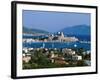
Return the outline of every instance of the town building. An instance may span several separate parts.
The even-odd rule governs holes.
[[[29,54],[23,54],[22,57],[22,61],[26,63],[28,63],[31,59],[31,55]]]
[[[67,48],[66,48],[62,49],[63,56],[64,55],[74,55],[75,53],[76,52],[72,50]]]
[[[73,61],[78,60],[82,60],[82,56],[77,55],[73,55],[72,58],[72,60],[75,60]]]

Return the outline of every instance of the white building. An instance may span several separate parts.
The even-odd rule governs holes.
[[[72,60],[82,60],[82,56],[77,55],[73,55],[72,58]]]
[[[22,60],[27,63],[31,60],[31,57],[29,56],[23,56]]]
[[[58,32],[58,37],[59,41],[71,42],[78,41],[78,38],[74,37],[65,37],[63,32]]]
[[[75,53],[76,52],[70,49],[64,48],[66,49],[62,49],[62,53],[65,54],[70,55],[74,55]]]
[[[26,54],[28,51],[28,49],[27,48],[23,48],[23,50]]]

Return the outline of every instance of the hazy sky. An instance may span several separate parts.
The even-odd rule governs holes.
[[[23,22],[23,26],[26,27],[32,28],[45,30],[51,32],[55,32],[60,30],[66,27],[70,27],[71,26],[84,24],[86,25],[90,25],[90,14],[88,13],[79,13],[65,12],[67,13],[63,12],[53,12],[39,11],[24,10],[23,11],[22,16]]]

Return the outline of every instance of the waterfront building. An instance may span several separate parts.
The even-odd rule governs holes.
[[[51,41],[64,42],[73,42],[78,41],[78,38],[71,36],[73,37],[65,37],[64,33],[62,32],[57,32],[57,34],[44,35],[40,35],[43,37],[41,38],[37,37],[36,39],[30,38],[23,39],[23,42],[28,42],[26,43],[33,42],[39,42],[43,41],[44,42]]]
[[[78,41],[78,38],[74,37],[65,37],[63,32],[58,32],[57,36],[58,34],[58,40],[61,42],[73,42]]]

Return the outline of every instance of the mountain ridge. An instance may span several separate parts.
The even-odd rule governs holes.
[[[23,33],[35,34],[38,33],[47,34],[50,33],[44,30],[37,29],[31,28],[23,27]]]
[[[63,32],[66,36],[67,34],[72,35],[90,35],[90,26],[86,25],[74,25],[76,26],[66,27],[56,32]],[[23,33],[36,34],[36,33],[45,34],[49,34],[50,32],[44,30],[31,28],[23,27]],[[52,33],[51,32],[51,34],[52,34]]]
[[[77,35],[90,35],[90,26],[86,25],[74,25],[76,26],[66,27],[58,31],[61,32],[63,32],[65,34],[69,34],[74,35],[72,34]]]

